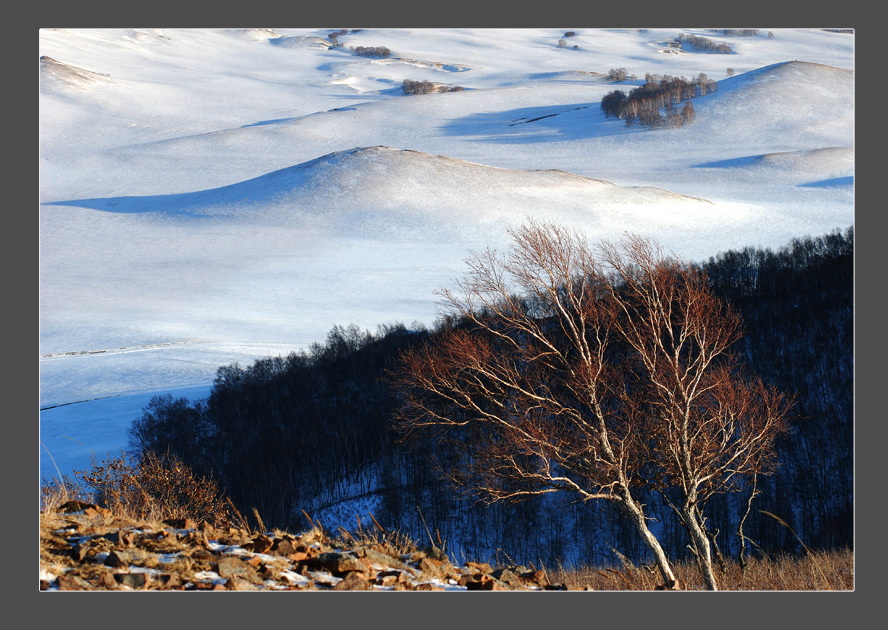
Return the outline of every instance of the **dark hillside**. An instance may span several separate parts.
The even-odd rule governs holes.
[[[400,352],[437,334],[433,330],[412,331],[394,324],[372,334],[354,327],[335,327],[324,342],[297,354],[260,360],[247,367],[232,365],[220,368],[209,400],[193,404],[170,397],[156,398],[132,427],[132,445],[137,451],[172,451],[198,472],[215,476],[244,515],[256,509],[269,527],[297,529],[305,525],[302,509],[312,516],[356,496],[375,498],[375,518],[387,529],[403,531],[415,539],[446,543],[450,554],[482,559],[500,554],[517,562],[612,564],[615,550],[637,562],[646,560],[644,548],[633,532],[621,526],[608,506],[579,505],[555,494],[518,504],[489,506],[465,502],[436,472],[433,462],[446,460],[443,443],[400,444],[390,426],[397,402],[386,379]],[[781,467],[774,475],[757,480],[761,495],[754,501],[743,530],[752,542],[746,550],[798,551],[799,541],[782,525],[760,511],[767,510],[785,520],[811,549],[853,547],[853,230],[797,240],[777,251],[750,248],[728,251],[702,264],[716,293],[732,302],[746,322],[743,349],[752,369],[783,390],[797,393],[797,412],[804,418],[778,448]],[[741,546],[736,527],[746,508],[750,491],[715,496],[707,507],[708,525],[724,555],[736,558]],[[658,519],[658,534],[671,557],[686,558],[687,540],[670,509],[652,494],[645,500]]]

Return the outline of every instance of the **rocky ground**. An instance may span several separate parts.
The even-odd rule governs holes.
[[[532,567],[492,567],[485,563],[466,562],[462,567],[454,566],[440,550],[396,543],[392,535],[381,532],[356,538],[348,536],[333,540],[318,527],[298,535],[281,532],[257,533],[234,527],[219,528],[185,519],[169,520],[154,523],[117,517],[107,510],[91,504],[69,501],[58,508],[41,512],[40,590],[208,590],[239,591],[262,590],[466,591],[567,590],[563,585],[550,583],[546,572]]]

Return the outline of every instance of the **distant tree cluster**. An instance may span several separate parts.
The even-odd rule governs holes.
[[[406,79],[402,83],[402,88],[406,94],[415,95],[444,92],[454,92],[463,91],[464,88],[457,86],[448,87],[441,84],[423,80],[417,81]]]
[[[387,58],[391,56],[391,50],[384,46],[369,47],[359,46],[353,49],[354,53],[360,56]]]
[[[635,88],[627,94],[621,90],[612,91],[602,98],[601,107],[607,118],[616,117],[625,120],[628,126],[637,123],[653,128],[667,126],[676,127],[692,122],[695,116],[693,105],[688,101],[698,96],[704,96],[717,88],[717,83],[702,73],[692,80],[668,76],[658,77],[648,74],[644,85]],[[683,102],[684,106],[679,109],[675,107]],[[664,107],[666,115],[659,113]]]
[[[629,77],[628,72],[626,68],[619,68],[613,69],[608,70],[607,79],[612,82],[620,82],[624,81]]]
[[[715,31],[727,36],[737,36],[748,37],[757,36],[759,32],[758,29],[719,29]]]
[[[677,40],[683,45],[688,45],[694,49],[701,51],[712,52],[723,54],[728,54],[733,52],[729,44],[716,42],[707,38],[684,33],[680,33]]]

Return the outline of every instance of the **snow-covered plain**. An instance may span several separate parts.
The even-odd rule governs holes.
[[[217,366],[281,354],[321,341],[334,324],[432,323],[437,313],[436,291],[463,273],[463,258],[473,250],[507,245],[506,228],[533,216],[582,228],[591,239],[618,239],[627,230],[655,238],[679,255],[698,261],[731,247],[784,245],[790,238],[847,228],[854,220],[854,35],[809,29],[762,29],[753,37],[730,36],[704,29],[576,29],[573,38],[556,29],[374,29],[340,35],[341,48],[329,47],[329,29],[45,29],[40,31],[40,474],[46,477],[65,472],[126,448],[126,429],[154,393],[206,397]],[[598,106],[605,93],[641,84],[646,73],[692,78],[702,73],[719,82],[717,91],[693,101],[697,120],[678,129],[648,130],[605,117]],[[676,50],[668,44],[683,31],[731,45],[732,55]],[[407,96],[400,86],[405,78],[462,87],[463,91]],[[386,46],[393,55],[384,59],[357,56],[357,46]],[[614,85],[605,78],[611,68],[623,68],[638,78]]]

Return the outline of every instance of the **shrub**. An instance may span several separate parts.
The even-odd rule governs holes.
[[[125,455],[97,462],[93,460],[90,471],[74,471],[75,476],[93,491],[93,500],[120,516],[157,519],[190,518],[216,525],[231,521],[228,504],[215,479],[197,475],[175,455],[160,456],[152,451],[143,452],[135,464],[127,463]]]
[[[402,83],[402,88],[406,94],[414,95],[415,94],[425,94],[441,92],[455,92],[462,91],[465,89],[459,86],[447,87],[440,84],[424,80],[420,81],[416,81],[405,79]]]
[[[372,57],[387,58],[391,56],[391,50],[385,46],[369,47],[359,46],[353,49],[356,55],[363,56]]]
[[[402,83],[402,88],[406,94],[426,94],[436,92],[438,87],[437,84],[425,80],[417,81],[406,79]]]

